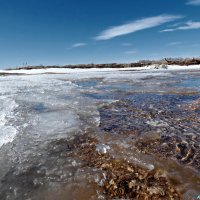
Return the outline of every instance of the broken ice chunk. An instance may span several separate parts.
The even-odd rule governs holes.
[[[102,154],[108,153],[106,152],[111,149],[110,148],[108,145],[102,144],[97,144],[96,147],[96,151],[97,151]]]

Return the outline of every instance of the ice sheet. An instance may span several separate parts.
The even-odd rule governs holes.
[[[5,96],[0,96],[0,149],[1,147],[1,146],[8,143],[13,141],[15,136],[17,133],[17,127],[11,123],[10,122],[14,117],[15,116],[14,111],[17,107],[17,106],[16,102],[12,99],[9,98],[11,97],[6,98]]]
[[[76,157],[77,149],[83,150],[84,144],[88,148],[94,145],[92,151],[96,151],[98,155],[105,156],[109,154],[117,159],[122,157],[129,162],[139,164],[151,171],[157,169],[153,159],[140,156],[134,147],[134,136],[137,136],[137,132],[129,133],[129,129],[144,127],[154,129],[159,128],[167,128],[167,121],[160,121],[148,119],[146,123],[139,118],[146,115],[146,110],[157,112],[152,101],[162,99],[162,92],[168,92],[168,89],[180,92],[178,87],[174,89],[173,87],[188,77],[198,79],[195,72],[182,72],[171,73],[170,70],[153,70],[129,71],[126,69],[119,70],[95,69],[88,70],[73,70],[64,74],[45,74],[0,76],[0,124],[1,128],[0,141],[0,180],[5,180],[0,187],[4,199],[19,199],[23,198],[40,199],[38,198],[31,198],[35,195],[40,195],[40,189],[44,189],[44,193],[45,199],[47,192],[53,189],[62,189],[62,184],[67,185],[70,189],[70,185],[80,186],[82,183],[85,193],[87,184],[83,181],[88,179],[88,174],[91,181],[94,175],[98,170],[94,167],[87,168],[81,167],[81,160]],[[89,136],[84,143],[82,136],[88,135],[94,137],[94,142]],[[138,113],[138,117],[134,117],[134,112]],[[76,135],[83,140],[77,140]],[[30,190],[29,196],[21,196],[27,194]],[[190,86],[190,83],[184,83]],[[131,102],[134,103],[133,108]]]

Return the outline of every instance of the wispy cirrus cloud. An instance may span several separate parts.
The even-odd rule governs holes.
[[[128,54],[136,54],[138,52],[135,50],[128,50],[130,51],[126,51],[123,53]]]
[[[107,40],[120,36],[125,35],[136,32],[142,30],[152,28],[158,26],[159,26],[168,22],[171,22],[179,19],[183,17],[182,16],[176,15],[160,15],[158,16],[157,16],[145,18],[127,23],[117,26],[112,27],[107,29],[103,31],[97,36],[94,38],[97,40]]]
[[[166,45],[168,46],[172,46],[181,45],[183,43],[179,41],[175,41],[177,42],[171,42]]]
[[[184,25],[176,27],[176,28],[165,29],[160,31],[161,32],[171,32],[179,30],[190,30],[194,29],[192,30],[196,29],[200,29],[200,22],[196,22],[190,21],[188,23],[187,21]]]
[[[200,22],[194,22],[190,21],[188,22],[183,26],[178,27],[177,29],[179,30],[183,30],[196,29],[200,29]]]
[[[88,44],[84,43],[76,43],[72,45],[72,48],[76,48],[86,46]]]
[[[120,45],[128,47],[133,45],[131,44],[133,43],[123,43]]]
[[[193,44],[190,46],[195,47],[200,47],[200,44],[196,43],[198,44]]]
[[[188,0],[186,4],[189,5],[200,6],[200,0]]]
[[[158,31],[162,33],[163,32],[172,32],[176,30],[174,29],[168,28],[170,29],[165,29],[160,31]]]

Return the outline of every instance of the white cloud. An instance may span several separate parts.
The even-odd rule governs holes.
[[[176,29],[165,29],[163,30],[159,31],[161,32],[171,32],[175,30]]]
[[[128,54],[134,54],[138,52],[134,50],[129,50],[131,51],[126,51],[123,53]]]
[[[191,22],[188,22],[183,26],[178,27],[177,30],[183,30],[196,29],[200,29],[200,22],[195,22],[189,21]]]
[[[181,25],[183,23],[181,22],[176,22],[178,23],[170,24],[168,27],[170,28],[177,27]]]
[[[200,44],[193,44],[190,46],[195,47],[200,47]]]
[[[158,16],[145,18],[128,23],[122,25],[109,28],[100,33],[97,37],[94,38],[97,40],[107,40],[120,36],[125,35],[136,32],[142,30],[147,29],[161,25],[168,22],[174,21],[178,19],[182,18],[182,16],[172,15],[162,15]]]
[[[120,45],[125,46],[132,46],[132,43],[123,43]]]
[[[85,43],[76,43],[72,45],[72,48],[82,47],[88,45]]]
[[[185,25],[180,26],[172,29],[166,29],[159,31],[162,32],[170,32],[180,30],[189,30],[196,29],[200,29],[200,22],[196,22],[188,21],[190,22],[186,22]]]
[[[190,5],[199,6],[200,6],[200,0],[189,0],[186,4]]]
[[[174,46],[182,44],[181,42],[177,41],[175,42],[171,42],[166,45],[170,46]]]

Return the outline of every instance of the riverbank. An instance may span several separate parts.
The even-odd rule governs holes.
[[[54,68],[50,67],[44,68],[34,68],[28,69],[30,68],[24,68],[8,70],[0,70],[0,75],[11,75],[9,74],[16,75],[25,74],[29,75],[40,74],[57,74],[74,73],[78,72],[83,73],[81,72],[90,73],[100,72],[109,71],[107,72],[114,71],[140,71],[147,70],[145,71],[152,70],[160,70],[158,71],[167,70],[198,70],[200,69],[200,65],[191,65],[187,66],[175,65],[151,65],[139,67],[123,67],[125,68],[117,67],[113,68],[108,65],[107,67],[103,68],[94,67],[90,68],[83,68],[79,67],[75,68],[66,68],[60,67]]]

